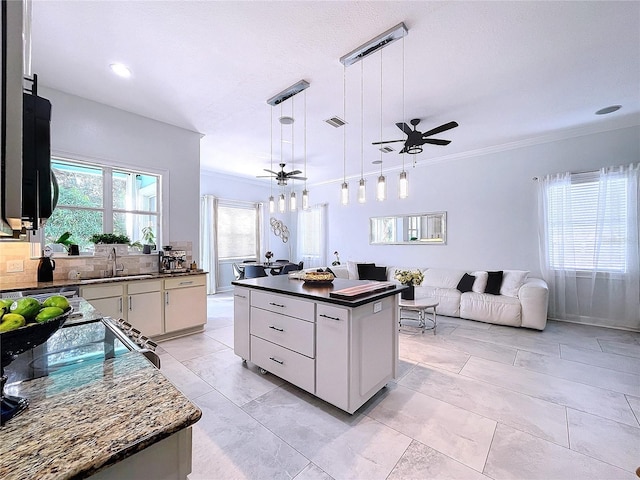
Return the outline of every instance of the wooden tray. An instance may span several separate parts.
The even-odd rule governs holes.
[[[391,282],[375,282],[356,286],[330,292],[329,296],[331,297],[349,300],[368,295],[378,292],[393,289],[395,289],[396,284]]]

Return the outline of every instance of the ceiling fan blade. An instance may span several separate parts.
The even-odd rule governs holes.
[[[398,123],[396,123],[396,126],[406,134],[409,135],[409,133],[413,131],[414,130],[405,123],[401,122]]]
[[[426,137],[439,133],[449,130],[458,126],[458,123],[454,121],[447,123],[428,131],[422,134],[423,138]]]
[[[290,172],[285,173],[285,176],[290,177],[292,176],[290,175],[296,175],[301,173],[303,172],[299,170],[295,170]]]
[[[424,144],[425,143],[437,145],[445,146],[451,143],[451,141],[449,140],[435,139],[423,139]]]
[[[256,176],[256,178],[276,178],[271,175],[258,175],[260,176]]]
[[[271,173],[275,175],[279,175],[277,174],[279,173],[272,170],[266,169],[262,169],[265,171]]]
[[[299,180],[307,180],[307,177],[295,176],[289,176],[286,178],[290,179]]]
[[[407,140],[395,140],[391,141],[386,141],[376,142],[372,142],[372,145],[376,145],[390,143],[400,142],[404,142]]]

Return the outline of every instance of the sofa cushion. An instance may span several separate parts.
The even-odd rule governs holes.
[[[475,276],[465,273],[459,282],[456,288],[461,292],[463,293],[467,292],[472,291],[472,288],[475,281]]]
[[[358,264],[358,272],[360,280],[365,280],[386,281],[387,277],[387,271],[386,267],[381,266],[377,266],[369,264]]]
[[[336,278],[349,279],[349,274],[348,269],[346,265],[335,265],[330,267],[332,272]]]
[[[438,314],[455,317],[460,317],[460,300],[461,292],[454,288],[447,288],[433,287],[424,285],[415,287],[415,298],[424,298],[429,297],[436,298],[440,304],[436,307]]]
[[[466,272],[461,270],[429,268],[423,272],[424,274],[424,278],[422,285],[435,287],[456,289],[459,282],[462,277]]]
[[[518,292],[520,288],[524,283],[529,273],[528,271],[512,270],[505,270],[504,273],[501,287],[500,288],[500,294],[503,295],[513,297],[518,297]]]
[[[519,300],[515,298],[500,295],[482,294],[471,292],[461,293],[460,308],[460,317],[463,318],[497,324],[513,326],[521,326],[521,305]]]
[[[487,285],[485,289],[485,293],[495,295],[499,295],[503,277],[503,271],[488,271],[488,276]]]
[[[375,265],[375,263],[371,262],[361,262],[347,261],[347,266],[349,274],[349,279],[359,279],[358,266],[359,265]]]
[[[485,291],[488,279],[488,273],[485,271],[477,271],[472,273],[473,276],[475,276],[475,280],[472,289],[473,292],[478,293],[484,293]]]

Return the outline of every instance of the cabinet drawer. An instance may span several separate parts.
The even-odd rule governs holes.
[[[139,294],[143,293],[156,292],[160,291],[161,287],[161,280],[154,280],[152,281],[133,281],[128,283],[128,294]]]
[[[115,297],[122,297],[124,292],[123,288],[123,284],[119,284],[115,285],[94,286],[90,287],[81,287],[81,296],[87,300],[104,298]]]
[[[251,361],[271,373],[311,393],[314,393],[315,385],[315,373],[314,368],[315,364],[314,360],[280,346],[274,344],[255,336],[251,336]]]
[[[314,345],[315,345],[314,324],[309,322],[268,311],[263,310],[256,308],[251,308],[251,323],[250,330],[251,334],[312,358],[315,356]]]
[[[347,309],[323,304],[319,303],[317,307],[317,312],[318,320],[322,318],[336,321],[347,322],[349,313]]]
[[[171,289],[206,285],[206,275],[189,275],[187,276],[182,276],[174,278],[166,279],[164,281],[164,289]]]
[[[314,302],[293,298],[289,296],[285,296],[262,291],[253,291],[251,295],[251,306],[305,320],[311,322],[315,322],[315,306]]]

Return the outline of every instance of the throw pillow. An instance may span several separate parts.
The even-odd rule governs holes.
[[[487,285],[488,277],[488,273],[485,271],[477,271],[472,273],[476,278],[472,287],[472,291],[476,293],[484,293]]]
[[[475,280],[475,277],[466,273],[465,273],[459,282],[456,288],[462,293],[463,293],[471,291]]]
[[[358,269],[358,265],[363,263],[365,262],[361,262],[347,261],[347,267],[348,271],[349,279],[359,279]],[[375,265],[372,262],[371,265]]]
[[[500,294],[512,297],[517,298],[519,289],[523,284],[527,277],[529,273],[528,271],[510,270],[505,270],[502,283],[500,290]]]
[[[358,275],[360,280],[369,280],[386,281],[386,267],[376,267],[375,264],[358,264]]]
[[[335,278],[336,277],[335,273],[330,269],[332,268],[327,267],[325,271],[332,274],[332,276],[333,274]]]
[[[502,283],[503,277],[503,271],[488,271],[488,276],[487,285],[485,289],[485,293],[496,295],[500,295],[500,288]]]

